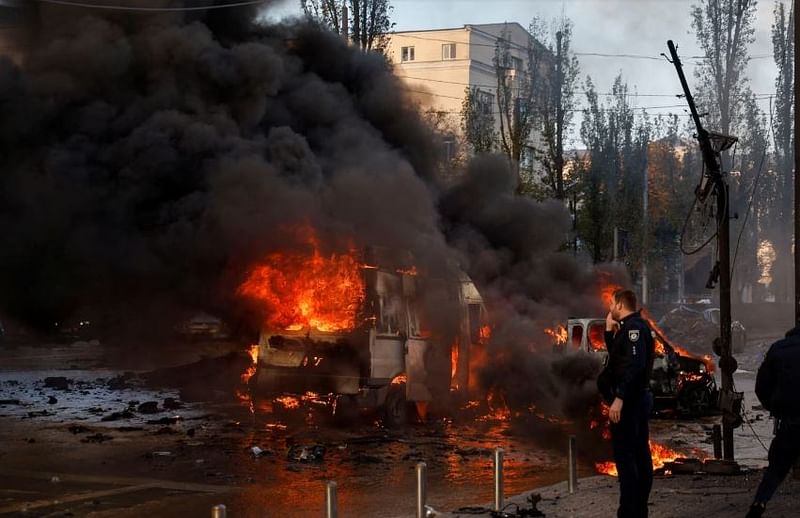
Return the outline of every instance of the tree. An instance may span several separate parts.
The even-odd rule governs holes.
[[[616,256],[613,247],[615,228],[628,238],[627,243],[642,243],[642,198],[647,146],[650,139],[651,125],[646,115],[638,122],[628,100],[628,86],[619,75],[614,81],[611,98],[601,106],[593,81],[588,77],[585,86],[588,106],[581,127],[580,134],[589,154],[589,161],[578,168],[577,174],[582,203],[578,215],[578,236],[589,252],[594,262],[604,262]],[[643,256],[644,246],[631,246],[626,250],[620,250],[632,274],[636,272]]]
[[[345,0],[347,4],[347,18],[350,40],[364,51],[375,50],[379,52],[384,52],[387,42],[386,34],[396,25],[391,20],[392,7],[389,0]],[[338,34],[342,34],[344,17],[343,12],[344,3],[336,0],[300,0],[301,6],[306,16]]]
[[[537,119],[537,111],[541,103],[543,76],[542,66],[548,50],[528,34],[525,46],[512,43],[512,35],[505,29],[496,42],[493,62],[497,84],[497,94],[496,101],[498,105],[500,146],[501,150],[507,157],[517,177],[517,192],[521,193],[524,188],[520,170],[521,161]]]
[[[744,101],[750,93],[745,71],[749,61],[748,47],[754,40],[755,0],[701,0],[700,4],[692,7],[692,26],[695,30],[697,41],[704,54],[704,59],[694,72],[700,83],[698,91],[698,105],[710,114],[711,120],[710,129],[717,129],[727,136],[738,129],[742,119]]]
[[[546,174],[545,179],[555,198],[564,200],[565,192],[563,173],[564,163],[563,136],[571,129],[575,104],[575,95],[579,71],[579,62],[571,48],[573,23],[565,16],[553,23],[554,30],[548,35],[541,29],[543,25],[534,20],[531,24],[530,31],[534,38],[544,44],[554,59],[545,61],[546,67],[543,84],[545,90],[542,99],[542,106],[538,109],[540,114],[543,145],[535,147],[534,151],[537,161],[541,163]]]
[[[756,0],[701,0],[692,10],[692,26],[695,31],[698,43],[704,53],[704,59],[694,72],[699,81],[698,108],[709,113],[710,123],[705,126],[712,130],[717,130],[726,135],[737,135],[741,137],[738,146],[741,158],[745,154],[761,148],[763,125],[758,124],[759,114],[745,73],[749,60],[748,46],[754,42],[756,5]],[[748,203],[742,195],[748,185],[753,185],[756,170],[743,163],[737,165],[732,163],[730,150],[722,153],[722,165],[725,172],[739,169],[740,177],[730,180],[732,195],[730,202],[731,212],[746,212]],[[740,287],[749,283],[750,279],[743,279],[744,275],[752,276],[755,269],[745,269],[736,277]],[[749,243],[755,251],[754,239],[748,239]],[[738,234],[732,233],[734,239]]]
[[[468,87],[465,91],[465,97],[462,103],[461,117],[464,139],[470,146],[474,154],[490,152],[494,149],[497,139],[497,133],[495,129],[494,105],[493,95],[482,90],[478,87]]]
[[[776,300],[787,302],[791,300],[792,292],[790,282],[792,270],[791,230],[789,224],[792,220],[792,174],[794,167],[794,135],[793,131],[795,86],[794,81],[794,64],[795,58],[794,37],[794,1],[787,16],[785,2],[779,2],[775,4],[772,32],[773,55],[778,71],[775,83],[776,89],[774,112],[771,122],[773,138],[775,164],[770,178],[763,182],[759,198],[770,204],[766,237],[773,246],[775,254],[775,262],[773,268],[773,287],[775,291]]]

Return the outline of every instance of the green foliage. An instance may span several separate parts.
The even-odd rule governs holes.
[[[383,53],[388,42],[386,35],[393,29],[395,23],[391,21],[391,13],[393,8],[388,0],[347,0],[348,8],[348,23],[350,40],[364,51],[374,50]],[[306,16],[337,34],[341,34],[343,17],[342,2],[337,0],[300,0],[301,7]]]

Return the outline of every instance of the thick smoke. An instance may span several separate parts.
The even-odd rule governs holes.
[[[341,39],[304,25],[262,27],[253,24],[251,10],[220,9],[200,15],[122,13],[46,6],[33,16],[22,67],[0,60],[2,172],[0,176],[0,232],[6,244],[0,252],[0,294],[3,310],[28,323],[46,325],[80,307],[117,307],[132,313],[191,305],[230,315],[239,303],[231,296],[246,267],[273,251],[301,245],[294,232],[298,225],[312,225],[325,239],[322,246],[340,248],[350,244],[376,244],[441,254],[444,247],[430,184],[436,153],[429,130],[417,119],[379,56],[365,55],[346,46]]]
[[[317,230],[326,252],[371,244],[409,251],[430,270],[459,262],[483,292],[494,328],[490,366],[481,377],[488,387],[501,385],[510,402],[534,399],[549,403],[548,411],[573,414],[594,391],[591,379],[597,363],[586,358],[552,360],[542,329],[575,316],[599,314],[596,272],[558,250],[567,234],[569,217],[561,203],[538,203],[514,194],[514,176],[499,156],[472,159],[460,183],[445,190],[437,181],[438,151],[436,136],[423,124],[381,56],[359,52],[334,35],[300,22],[272,25],[257,24],[253,9],[223,9],[205,12],[153,14],[36,5],[21,48],[25,49],[20,65],[0,57],[0,236],[0,308],[25,323],[44,327],[83,308],[98,308],[121,317],[116,326],[171,325],[175,308],[201,308],[236,321],[247,310],[233,294],[249,268],[270,253],[306,245],[296,229],[308,225]]]

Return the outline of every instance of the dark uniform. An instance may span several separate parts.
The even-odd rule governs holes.
[[[763,407],[776,418],[776,434],[770,446],[768,456],[769,464],[757,491],[755,499],[756,504],[767,504],[800,455],[800,373],[800,325],[787,333],[785,338],[772,345],[758,371],[755,389],[756,394]],[[753,510],[750,516],[760,516],[759,510]]]
[[[622,319],[617,333],[605,331],[605,340],[609,354],[607,365],[598,380],[598,388],[609,406],[616,397],[624,400],[619,423],[611,423],[612,447],[620,482],[620,503],[617,516],[621,518],[643,518],[648,516],[648,501],[653,479],[653,469],[649,446],[649,433],[648,420],[654,404],[649,386],[655,352],[653,334],[646,321],[641,318],[638,311]]]

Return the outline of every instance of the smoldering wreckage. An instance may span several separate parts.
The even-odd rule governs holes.
[[[91,334],[107,347],[169,347],[177,323],[188,314],[208,313],[224,322],[231,340],[241,344],[240,354],[139,376],[151,383],[169,385],[209,384],[208,370],[232,372],[218,385],[260,409],[259,400],[289,408],[325,399],[340,423],[354,422],[365,408],[377,409],[385,426],[435,419],[477,406],[500,418],[537,418],[556,428],[602,432],[595,379],[603,360],[585,340],[592,336],[591,319],[576,342],[577,316],[604,316],[603,290],[630,282],[615,266],[589,268],[558,249],[571,224],[566,209],[556,201],[540,202],[515,194],[515,178],[503,157],[481,155],[470,160],[454,182],[441,175],[439,138],[421,119],[381,57],[354,49],[334,35],[302,22],[266,24],[252,7],[155,14],[81,9],[43,3],[19,3],[16,13],[24,30],[15,35],[18,55],[0,58],[0,162],[0,232],[8,246],[0,248],[0,303],[5,320],[39,338],[53,329],[53,322],[92,322]],[[716,391],[706,362],[662,338],[664,366],[656,384],[677,401],[683,386],[704,387],[699,402],[679,403],[693,412],[708,412]]]

